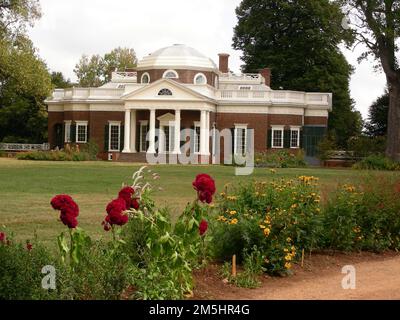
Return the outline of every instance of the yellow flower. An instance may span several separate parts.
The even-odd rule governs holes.
[[[230,215],[236,215],[237,213],[237,211],[233,210],[231,212],[230,210]]]
[[[235,196],[228,196],[227,199],[231,201],[233,201],[237,200],[237,197]]]
[[[285,268],[288,269],[290,269],[292,266],[290,262],[286,262],[285,264]]]
[[[226,194],[223,192],[221,192],[220,195],[221,197],[225,197]]]
[[[286,247],[284,250],[285,253],[289,252],[289,251]]]
[[[268,237],[270,233],[270,229],[269,228],[265,228],[264,231],[263,230],[265,236]]]
[[[230,224],[232,225],[236,225],[238,223],[238,219],[234,218],[236,219],[231,220]]]
[[[263,225],[259,225],[259,226],[261,229],[265,229],[267,227]]]
[[[222,222],[228,221],[226,220],[228,219],[223,216],[219,216],[217,219],[217,221],[224,221]]]
[[[296,204],[296,203],[292,205],[291,208],[293,209],[297,208],[298,204]]]
[[[292,240],[289,236],[286,240],[287,242],[291,242]]]
[[[287,254],[285,257],[286,262],[287,261],[291,261],[292,259],[292,255],[291,254]]]

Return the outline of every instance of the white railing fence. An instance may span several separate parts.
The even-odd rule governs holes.
[[[50,146],[48,143],[38,144],[31,144],[11,143],[0,143],[0,150],[5,151],[11,151],[15,152],[20,151],[46,151],[50,150]]]

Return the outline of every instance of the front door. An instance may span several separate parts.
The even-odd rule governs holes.
[[[160,151],[168,153],[173,151],[174,149],[174,126],[170,125],[165,125],[167,126],[162,126],[161,129],[163,132],[164,136],[160,146]]]

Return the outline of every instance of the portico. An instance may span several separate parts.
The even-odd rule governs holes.
[[[181,145],[186,142],[188,138],[192,139],[191,145],[194,149],[194,153],[204,156],[210,155],[210,110],[195,110],[187,108],[183,110],[179,109],[171,110],[164,108],[159,109],[155,107],[147,109],[141,108],[136,109],[130,108],[125,108],[124,147],[121,153],[131,153],[144,152],[152,154],[159,153],[166,153],[179,154],[182,152]],[[136,115],[139,111],[142,115],[148,114],[148,119],[138,120]],[[141,147],[145,140],[147,146],[145,150]],[[182,113],[186,121],[182,124]],[[142,130],[141,126],[147,126],[146,130]],[[163,113],[157,117],[157,113]]]
[[[161,153],[181,154],[181,145],[185,142],[187,137],[193,138],[192,144],[194,149],[194,153],[207,157],[210,153],[210,113],[215,112],[215,102],[208,98],[194,91],[168,79],[162,79],[139,90],[122,97],[125,102],[124,148],[121,153],[131,153],[144,152],[143,148],[136,148],[138,142],[143,143],[146,138],[147,145],[145,152],[150,154]],[[139,131],[137,126],[144,123],[148,124],[146,137],[141,127]],[[147,113],[147,118],[139,120],[137,116],[139,111],[142,116]],[[193,129],[192,135],[188,130],[181,131],[184,129]]]

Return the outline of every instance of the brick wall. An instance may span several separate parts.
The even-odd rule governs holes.
[[[215,86],[215,78],[216,74],[214,72],[206,71],[193,70],[173,69],[179,74],[179,79],[172,79],[178,82],[188,84],[194,84],[194,78],[197,73],[202,73],[206,76],[207,80],[207,84],[211,86]],[[150,70],[137,71],[137,77],[139,84],[143,73],[147,72],[150,76],[150,81],[151,83],[161,79],[164,73],[167,69],[154,69]]]

